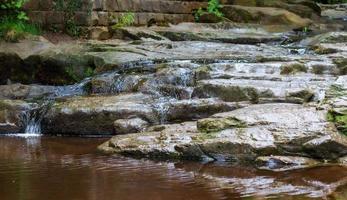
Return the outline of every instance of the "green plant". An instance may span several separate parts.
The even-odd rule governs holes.
[[[128,12],[124,14],[119,15],[121,16],[117,18],[117,23],[111,27],[113,28],[114,29],[115,29],[123,27],[129,26],[133,24],[134,24],[135,20],[135,14],[131,12]]]
[[[4,2],[0,3],[0,9],[3,10],[7,11],[8,15],[8,16],[13,17],[19,20],[29,20],[29,19],[24,11],[22,11],[22,7],[23,7],[27,0],[4,0]]]
[[[25,12],[22,9],[27,0],[2,0],[4,1],[0,3],[0,10],[4,11],[7,14],[0,17],[0,38],[5,40],[6,41],[15,42],[22,38],[28,33],[36,35],[40,34],[40,30],[38,26],[37,25],[29,24],[28,21],[29,19]]]
[[[65,25],[64,29],[67,34],[74,37],[80,37],[83,33],[82,28],[76,24],[76,11],[78,11],[83,5],[83,0],[53,0],[53,9],[56,11],[64,11]],[[88,15],[90,15],[91,11],[91,5],[90,3],[88,11]]]
[[[219,10],[223,7],[222,6],[219,2],[219,0],[209,0],[208,3],[208,7],[206,8],[200,8],[193,13],[194,17],[196,21],[199,21],[200,18],[203,14],[208,13],[213,14],[218,17],[222,17],[224,16],[222,12]]]

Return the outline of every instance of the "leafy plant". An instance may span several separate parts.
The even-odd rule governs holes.
[[[223,13],[220,10],[222,7],[219,2],[218,0],[209,0],[208,5],[207,11],[210,13],[212,13],[219,17],[223,17]]]
[[[219,10],[223,7],[222,6],[219,2],[219,0],[209,0],[208,3],[208,7],[206,8],[199,8],[196,12],[195,10],[194,17],[197,22],[203,14],[208,13],[213,14],[218,17],[222,17],[224,16],[222,12]]]
[[[121,14],[121,16],[117,18],[117,23],[111,27],[113,28],[114,29],[115,29],[123,27],[129,26],[133,24],[134,24],[135,20],[135,14],[131,12],[128,12],[124,14]]]
[[[0,7],[2,11],[3,10],[8,11],[9,15],[10,16],[18,19],[19,20],[29,20],[29,19],[24,11],[22,11],[22,7],[23,7],[27,0],[4,0],[4,2],[0,3]]]
[[[3,0],[5,1],[0,3],[0,10],[1,10],[5,11],[6,15],[2,16],[0,19],[0,38],[5,40],[6,41],[15,42],[22,38],[28,33],[32,34],[37,35],[41,33],[39,28],[37,25],[29,24],[28,21],[29,19],[26,14],[22,9],[27,0]]]
[[[77,10],[78,11],[83,5],[83,0],[53,0],[53,9],[56,11],[62,11],[64,12],[65,24],[64,28],[65,32],[71,36],[76,37],[77,37],[81,36],[83,32],[81,27],[76,24],[76,20],[75,15]],[[91,4],[90,7],[88,14],[92,13],[91,12]]]
[[[29,34],[36,35],[40,35],[41,33],[39,26],[27,23],[23,21],[9,18],[4,18],[0,20],[0,38],[4,39],[6,41],[12,42],[16,42],[20,39],[24,38],[25,35],[29,33]]]

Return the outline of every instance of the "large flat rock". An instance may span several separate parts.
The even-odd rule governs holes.
[[[337,132],[332,123],[326,121],[326,112],[317,110],[313,107],[308,107],[295,104],[263,104],[261,105],[253,105],[248,107],[225,113],[217,114],[209,118],[202,119],[197,122],[190,122],[179,124],[166,125],[149,128],[147,132],[135,134],[116,136],[99,147],[99,149],[105,152],[136,156],[151,157],[220,160],[226,161],[249,162],[253,162],[257,157],[275,155],[284,156],[293,155],[304,156],[315,159],[325,159],[333,161],[338,158],[347,154],[347,138]]]

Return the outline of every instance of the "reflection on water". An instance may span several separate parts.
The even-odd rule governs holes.
[[[105,156],[95,152],[96,146],[106,140],[105,138],[72,138],[50,137],[17,137],[1,136],[0,141],[0,200],[60,200],[65,199],[82,200],[139,200],[179,200],[194,199],[198,200],[211,199],[259,199],[270,198],[285,199],[347,199],[347,169],[338,166],[320,167],[310,169],[287,172],[276,172],[260,171],[253,168],[237,167],[226,164],[205,164],[194,162],[157,162],[146,160],[139,160],[117,156]]]

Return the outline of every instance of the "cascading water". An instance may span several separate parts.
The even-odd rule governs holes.
[[[78,83],[73,85],[57,87],[53,95],[49,96],[44,100],[40,103],[38,103],[38,106],[31,110],[23,114],[23,120],[22,120],[25,125],[24,136],[36,136],[41,134],[41,123],[43,119],[44,115],[45,115],[49,108],[54,102],[55,98],[60,97],[79,95],[85,94],[84,93],[84,87],[86,83],[91,79],[87,78],[80,83]]]
[[[41,122],[43,118],[43,117],[52,103],[53,103],[53,100],[44,100],[39,106],[28,112],[24,114],[24,122],[26,125],[25,131],[24,134],[31,135],[40,135],[41,133]]]

